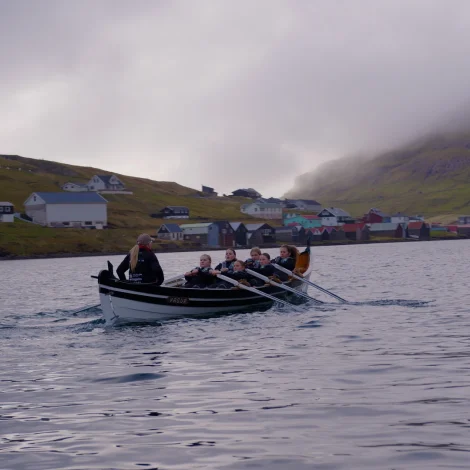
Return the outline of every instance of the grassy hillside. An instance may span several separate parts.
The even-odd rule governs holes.
[[[244,198],[230,198],[224,197],[212,198],[204,197],[201,192],[185,187],[173,182],[158,182],[143,178],[131,177],[115,173],[134,194],[130,195],[104,194],[108,202],[108,221],[110,229],[105,231],[43,228],[32,224],[17,222],[10,224],[0,222],[0,253],[26,256],[43,254],[64,253],[126,251],[135,239],[137,233],[144,232],[154,234],[163,221],[159,219],[151,218],[150,214],[155,212],[167,205],[181,205],[189,207],[191,216],[185,223],[208,220],[257,221],[240,213],[240,205],[248,201]],[[33,191],[61,191],[61,186],[68,181],[86,183],[94,174],[113,174],[105,170],[13,156],[0,155],[0,201],[11,201],[19,213],[24,211],[23,203]]]
[[[302,175],[297,179],[295,187],[289,192],[289,196],[314,198],[320,200],[324,205],[341,207],[357,216],[366,212],[372,207],[378,207],[390,213],[403,212],[410,214],[419,213],[442,221],[451,222],[459,215],[470,213],[470,132],[460,134],[435,136],[409,146],[377,156],[371,159],[360,158],[339,160],[323,165],[313,172]]]

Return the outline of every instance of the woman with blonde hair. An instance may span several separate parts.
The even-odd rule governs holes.
[[[141,234],[137,239],[137,243],[129,252],[119,266],[116,271],[121,281],[126,281],[125,272],[129,270],[129,282],[138,283],[154,283],[160,286],[164,280],[164,275],[161,267],[155,253],[151,250],[151,246],[154,239],[147,234]]]

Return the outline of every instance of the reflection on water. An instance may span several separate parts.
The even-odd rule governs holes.
[[[470,326],[465,276],[470,241],[313,248],[316,275],[311,280],[351,301],[351,305],[334,304],[334,300],[316,292],[328,304],[301,312],[281,310],[168,321],[161,324],[106,327],[97,308],[72,315],[73,311],[98,302],[95,280],[88,277],[105,267],[106,257],[2,262],[0,337],[2,353],[0,376],[0,467],[7,469],[246,469],[397,469],[468,468],[470,445],[470,419],[466,412],[470,403]],[[197,263],[199,253],[159,254],[167,276],[175,275]],[[110,257],[116,266],[122,257]],[[211,254],[218,261],[223,252]]]

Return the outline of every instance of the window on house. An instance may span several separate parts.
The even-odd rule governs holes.
[[[92,225],[92,221],[85,221],[85,223],[83,224],[88,225]]]
[[[5,213],[7,213],[11,212],[11,207],[5,207],[4,209]]]
[[[4,207],[2,206],[0,206],[0,212],[4,212]]]

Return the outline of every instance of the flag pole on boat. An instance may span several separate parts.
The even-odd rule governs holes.
[[[253,276],[258,278],[269,284],[283,289],[291,292],[296,295],[304,298],[317,304],[322,304],[323,302],[312,297],[305,293],[298,291],[295,289],[273,280],[265,276],[250,269],[246,269],[246,272]]]
[[[269,299],[282,305],[287,306],[295,310],[299,311],[303,311],[303,309],[300,309],[295,305],[283,300],[277,298],[265,292],[259,290],[255,288],[241,283],[229,277],[225,276],[221,274],[218,274],[217,277],[240,288],[257,294],[265,297]]]
[[[349,302],[330,291],[329,291],[316,284],[313,283],[295,274],[291,271],[273,262],[273,266],[280,271],[285,273],[292,277],[313,287],[335,298],[341,302],[343,303],[347,303]]]

